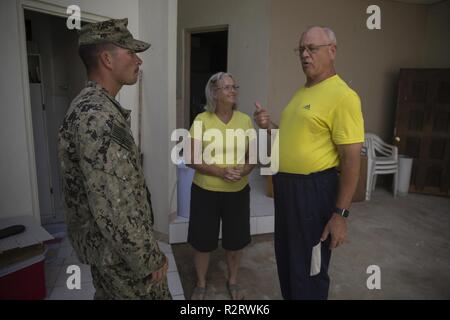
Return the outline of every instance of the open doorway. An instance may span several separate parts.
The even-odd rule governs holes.
[[[24,9],[24,14],[27,45],[28,73],[35,156],[35,160],[37,175],[39,204],[41,223],[45,225],[64,222],[64,212],[62,186],[60,174],[60,167],[58,157],[58,131],[70,103],[83,87],[86,80],[85,69],[77,54],[78,48],[77,34],[76,30],[67,30],[65,18]]]
[[[186,68],[185,113],[186,117],[184,122],[186,127],[190,127],[197,114],[203,112],[206,101],[204,91],[208,79],[215,73],[222,71],[226,72],[228,64],[228,26],[215,28],[187,31],[186,38],[186,50],[188,57],[185,62]]]
[[[183,89],[183,107],[177,110],[181,115],[177,119],[179,126],[189,129],[197,114],[204,111],[205,99],[205,87],[208,80],[214,73],[221,71],[228,71],[228,53],[230,46],[228,26],[220,26],[191,29],[180,29],[183,42],[183,54],[180,54],[183,72],[181,84]],[[250,227],[252,235],[257,234],[272,233],[274,229],[274,211],[273,198],[268,196],[267,177],[260,175],[257,167],[249,177],[249,183],[251,187],[250,202]],[[169,226],[169,243],[185,243],[187,239],[190,212],[190,193],[193,175],[193,169],[187,167],[183,164],[179,164],[177,170],[177,215],[172,217]]]

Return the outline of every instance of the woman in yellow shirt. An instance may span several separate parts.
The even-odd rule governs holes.
[[[246,135],[242,136],[243,132],[253,128],[252,120],[247,115],[236,110],[237,87],[232,76],[228,73],[220,72],[211,77],[206,85],[205,92],[207,103],[205,107],[206,111],[197,116],[191,128],[192,148],[192,161],[190,166],[196,170],[191,190],[190,219],[188,234],[188,241],[196,251],[194,257],[197,276],[197,282],[193,292],[192,299],[204,299],[206,291],[206,276],[209,264],[210,252],[217,248],[219,235],[220,224],[222,220],[222,246],[226,251],[226,257],[228,268],[228,274],[227,287],[232,299],[244,299],[243,293],[237,283],[237,276],[243,248],[250,243],[250,188],[248,184],[248,175],[255,166],[248,163],[248,150],[250,141]],[[208,157],[207,150],[211,151],[211,142],[216,146]],[[237,134],[231,140],[229,133]],[[236,140],[241,141],[236,147]],[[209,139],[212,135],[215,139]]]

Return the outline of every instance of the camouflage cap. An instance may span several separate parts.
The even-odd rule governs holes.
[[[123,19],[113,19],[101,22],[84,25],[79,32],[79,46],[86,45],[104,43],[112,43],[120,47],[138,52],[142,52],[146,50],[150,47],[150,44],[139,40],[134,39],[127,27],[128,23],[128,18]]]

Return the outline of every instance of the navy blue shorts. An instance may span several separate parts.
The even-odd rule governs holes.
[[[327,299],[330,281],[328,274],[328,268],[332,250],[329,249],[330,237],[321,244],[320,239],[326,225],[334,212],[338,189],[338,178],[336,169],[332,168],[324,171],[307,175],[279,173],[273,177],[275,209],[275,249],[280,286],[284,299]]]
[[[188,235],[188,241],[197,251],[204,252],[210,252],[216,249],[218,245],[220,226],[222,220],[222,246],[225,250],[236,251],[242,249],[251,242],[250,227],[250,187],[248,185],[238,192],[218,192],[206,190],[193,183],[191,189],[190,213]]]

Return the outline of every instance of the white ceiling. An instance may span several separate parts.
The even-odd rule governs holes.
[[[406,3],[415,4],[420,4],[429,5],[433,4],[444,1],[442,0],[391,0],[394,1]]]

